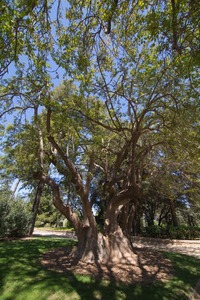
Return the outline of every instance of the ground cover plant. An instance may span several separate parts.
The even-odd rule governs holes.
[[[173,277],[165,282],[156,281],[150,284],[145,284],[141,282],[136,284],[121,284],[111,280],[103,280],[99,281],[92,277],[75,274],[69,271],[63,272],[59,272],[53,271],[46,267],[42,266],[40,262],[43,255],[53,249],[70,246],[73,242],[64,238],[41,237],[19,240],[9,240],[0,242],[0,300],[23,300],[28,299],[33,300],[38,299],[42,300],[51,299],[59,300],[66,299],[71,299],[76,300],[81,299],[109,299],[113,300],[134,299],[157,299],[161,300],[174,299],[187,299],[188,295],[196,284],[200,276],[200,260],[183,255],[171,253],[165,254],[166,258],[172,261],[174,270]]]

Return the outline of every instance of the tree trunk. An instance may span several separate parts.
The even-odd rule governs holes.
[[[103,234],[97,232],[97,228],[82,228],[78,237],[78,259],[90,262],[110,264],[115,263],[129,263],[135,259],[135,255],[133,252],[132,245],[129,238],[131,233],[132,229],[133,220],[135,215],[135,207],[136,207],[133,203],[127,204],[123,207],[115,205],[110,204],[106,212],[105,219],[104,230]],[[120,208],[124,208],[123,217],[128,219],[123,223],[118,225],[118,219]],[[122,231],[121,225],[123,228],[123,224],[124,226]]]
[[[136,236],[141,234],[141,214],[140,207],[136,207],[138,208],[136,209],[134,218],[132,226],[133,226],[133,235]]]
[[[34,201],[32,209],[33,215],[33,217],[31,227],[29,231],[29,233],[31,236],[34,230],[35,224],[36,219],[39,206],[44,186],[44,184],[41,180],[38,184],[38,185]]]
[[[81,260],[88,263],[95,263],[97,266],[101,264],[125,263],[129,263],[135,260],[135,255],[133,252],[131,243],[127,237],[123,233],[120,227],[117,227],[116,231],[111,233],[107,235],[103,235],[102,233],[92,232],[90,228],[84,228],[82,231],[82,236],[78,238],[77,261]]]
[[[192,215],[188,214],[187,216],[188,222],[188,226],[195,226],[195,224],[194,217]]]
[[[99,256],[99,260],[106,263],[116,263],[118,262],[123,263],[127,263],[135,259],[131,243],[128,238],[124,235],[120,227],[117,227],[116,231],[108,235],[99,235],[99,242],[98,246]]]
[[[173,226],[176,227],[178,226],[178,220],[176,214],[174,202],[173,200],[169,199],[169,201],[171,213]]]
[[[131,203],[129,204],[128,204],[122,208],[122,212],[120,214],[119,220],[119,224],[122,230],[126,236],[130,236],[132,233],[133,227],[133,223],[135,215],[136,207],[138,205]]]
[[[133,231],[133,224],[135,216],[135,212],[136,212],[137,205],[132,204],[130,212],[127,225],[128,235],[132,235]]]
[[[128,221],[130,206],[129,204],[128,204],[124,206],[121,211],[118,220],[119,218],[119,224],[123,232],[126,234],[128,229]]]
[[[132,246],[128,238],[126,237],[117,223],[117,219],[120,209],[122,205],[118,203],[110,203],[107,211],[106,211],[105,230],[104,234],[98,232],[97,228],[97,224],[93,215],[89,202],[85,206],[84,217],[81,221],[77,214],[73,212],[71,208],[67,205],[64,205],[60,197],[59,185],[58,185],[48,176],[43,174],[40,179],[51,187],[53,194],[53,202],[56,208],[73,224],[78,240],[78,245],[76,254],[77,262],[82,261],[90,263],[95,263],[98,267],[100,263],[115,263],[119,262],[122,263],[124,262],[129,263],[134,260],[135,260],[135,256],[132,250]],[[82,199],[83,202],[86,202],[86,199]],[[127,200],[123,202],[127,205]]]
[[[16,191],[17,191],[20,181],[19,179],[18,179],[14,186],[10,199],[10,200],[14,199]]]
[[[158,225],[161,226],[163,220],[167,220],[168,218],[169,213],[170,215],[170,208],[167,206],[165,206],[161,209],[158,221]]]
[[[97,226],[96,228],[92,228],[88,226],[84,226],[80,228],[77,235],[78,239],[77,258],[79,260],[90,262],[98,261],[98,235]]]
[[[133,185],[135,186],[130,186],[126,189],[122,191],[117,194],[111,199],[106,211],[105,216],[104,231],[107,235],[108,234],[112,232],[115,232],[118,226],[118,218],[123,209],[126,214],[130,211],[125,209],[127,208],[128,209],[133,202],[135,204],[133,205],[138,205],[139,200],[141,196],[141,189],[139,185]],[[128,222],[127,221],[125,226],[127,226]]]

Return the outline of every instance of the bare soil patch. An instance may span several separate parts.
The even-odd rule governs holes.
[[[46,268],[59,272],[74,273],[84,275],[89,275],[98,280],[104,279],[111,280],[116,282],[129,283],[151,283],[157,280],[164,281],[169,280],[173,274],[173,270],[171,262],[167,259],[163,257],[161,253],[148,249],[144,249],[134,248],[135,260],[127,263],[121,263],[120,261],[117,263],[110,263],[105,264],[96,262],[97,263],[87,263],[82,261],[77,264],[75,257],[75,247],[73,248],[62,248],[56,249],[44,254],[41,258],[41,264]]]

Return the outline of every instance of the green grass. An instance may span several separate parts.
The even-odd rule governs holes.
[[[60,227],[50,227],[46,226],[48,227],[35,227],[36,230],[42,230],[43,231],[47,230],[50,231],[48,230],[52,231],[50,230],[55,231],[74,231],[74,228],[70,228]]]
[[[91,300],[95,299],[124,300],[132,299],[151,300],[178,300],[187,299],[184,296],[191,287],[194,287],[197,281],[200,277],[200,260],[187,256],[176,254],[165,254],[173,263],[175,270],[174,278],[166,283],[157,283],[149,285],[118,285],[113,282],[98,282],[86,276],[80,276],[69,273],[64,274],[51,271],[42,267],[39,262],[39,258],[41,254],[53,248],[69,245],[70,241],[62,238],[39,237],[29,240],[0,241],[0,300],[63,300],[67,299],[72,300]]]

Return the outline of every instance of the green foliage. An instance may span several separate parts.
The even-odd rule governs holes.
[[[5,197],[1,195],[0,202],[0,236],[3,237],[20,237],[24,236],[28,234],[30,228],[32,215],[31,214],[28,208],[27,203],[24,203],[24,201],[20,199],[12,199]]]
[[[66,218],[63,222],[63,227],[61,228],[66,229],[72,229],[73,226],[72,225]]]
[[[143,227],[143,231],[142,235],[149,237],[158,238],[177,239],[187,240],[191,239],[195,239],[200,238],[200,227],[190,226],[183,226],[185,225],[175,227],[173,226],[160,226],[155,225],[144,228]]]
[[[87,1],[52,1],[7,1],[3,0],[0,17],[1,24],[0,31],[1,52],[0,57],[3,66],[0,72],[2,76],[9,70],[9,64],[14,63],[16,69],[13,78],[6,76],[0,83],[0,116],[17,109],[14,126],[8,126],[3,142],[4,157],[2,158],[1,169],[5,176],[18,177],[30,184],[43,173],[50,174],[61,187],[62,191],[67,192],[68,202],[77,204],[75,182],[69,167],[69,162],[73,164],[74,169],[78,171],[83,184],[87,183],[88,195],[99,194],[103,202],[115,194],[136,186],[140,188],[153,180],[156,172],[157,182],[155,186],[161,186],[159,195],[177,200],[178,194],[186,195],[188,203],[198,202],[199,182],[199,144],[199,111],[198,107],[199,89],[199,1],[165,1],[161,0],[145,1]],[[72,78],[53,91],[50,76],[60,76],[56,72],[60,65],[66,72],[66,78]],[[51,127],[50,133],[68,160],[68,167],[48,139],[47,126]],[[21,113],[31,108],[35,112],[38,107],[44,111],[32,120],[23,119]],[[95,175],[100,169],[103,177],[93,185]],[[155,193],[150,192],[151,202],[158,202]],[[148,179],[142,176],[144,169],[148,171]],[[57,65],[49,67],[47,62],[52,60]],[[47,112],[51,111],[51,120],[47,121]],[[156,205],[161,212],[162,206]],[[173,175],[179,172],[181,176]]]

